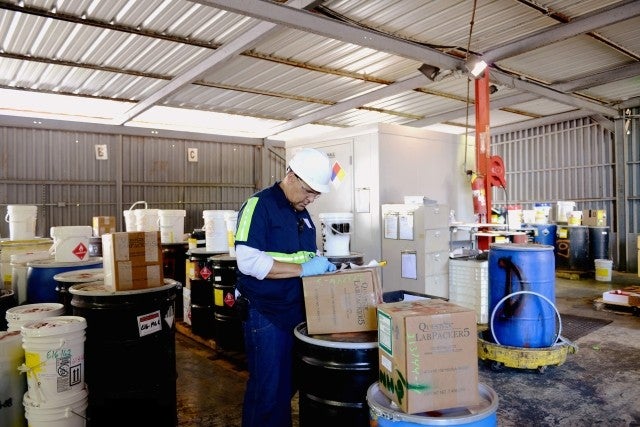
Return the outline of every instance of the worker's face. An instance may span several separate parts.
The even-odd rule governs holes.
[[[322,194],[315,191],[306,183],[291,171],[288,178],[289,178],[292,189],[290,196],[290,201],[293,207],[298,211],[304,210],[307,206],[318,198]]]

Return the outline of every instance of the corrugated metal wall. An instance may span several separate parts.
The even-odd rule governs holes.
[[[500,156],[504,160],[506,175],[506,190],[493,188],[493,207],[503,209],[508,205],[519,205],[524,209],[532,209],[535,203],[551,203],[554,207],[558,201],[575,201],[577,210],[594,209],[605,209],[607,216],[607,224],[610,228],[611,254],[618,269],[637,271],[636,237],[640,230],[640,219],[638,215],[640,200],[639,178],[640,174],[640,156],[638,126],[638,116],[636,112],[634,117],[628,118],[630,132],[611,132],[592,120],[587,118],[495,135],[491,135],[491,154]],[[618,169],[616,164],[624,164],[627,168]],[[621,197],[620,191],[623,187],[626,194]]]
[[[114,216],[119,222],[118,230],[124,230],[123,211],[137,201],[145,201],[150,209],[186,209],[185,232],[203,226],[202,211],[225,209],[238,210],[245,199],[258,189],[269,184],[284,175],[285,165],[284,147],[237,143],[217,142],[54,130],[41,130],[12,127],[0,127],[0,203],[3,219],[7,204],[34,204],[38,206],[37,235],[42,237],[49,236],[50,226],[91,225],[93,216]],[[9,237],[9,225],[4,221],[0,221],[0,236]],[[189,161],[187,155],[197,149],[197,161]]]
[[[186,209],[185,232],[203,226],[202,211],[213,209],[237,209],[250,194],[280,178],[285,172],[285,154],[283,146],[275,146],[116,134],[33,129],[16,127],[0,127],[0,206],[4,214],[8,204],[36,204],[39,208],[37,236],[48,236],[50,226],[90,225],[93,215],[115,216],[119,223],[118,231],[123,229],[123,211],[137,201],[146,201],[150,209]],[[513,203],[530,210],[535,203],[555,203],[559,201],[575,201],[578,209],[605,209],[611,231],[611,247],[615,268],[634,272],[638,269],[636,239],[640,230],[640,114],[636,108],[617,121],[615,134],[588,118],[501,134],[492,135],[491,153],[502,157],[505,163],[507,189],[493,189],[493,206],[500,208]],[[0,220],[0,236],[9,236],[9,224]],[[197,149],[197,162],[188,161],[189,149]],[[97,159],[97,149],[106,149],[106,159]]]

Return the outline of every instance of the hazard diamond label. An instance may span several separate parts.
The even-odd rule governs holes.
[[[205,280],[206,280],[212,275],[212,271],[210,270],[209,270],[206,266],[202,268],[199,273],[201,277]]]
[[[230,306],[228,307],[233,307],[235,300],[234,294],[230,293],[232,292],[227,292],[224,297],[224,301],[225,305]]]
[[[88,252],[88,251],[87,247],[82,243],[80,243],[73,249],[72,253],[77,256],[80,260],[83,260],[86,256]]]

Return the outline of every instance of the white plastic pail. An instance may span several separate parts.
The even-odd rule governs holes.
[[[9,223],[10,240],[24,240],[33,239],[35,236],[37,215],[37,206],[29,205],[8,205],[5,217],[5,221]]]
[[[227,253],[229,250],[227,227],[225,219],[225,215],[232,215],[236,212],[232,210],[204,210],[203,213],[205,236],[205,245],[206,251]]]
[[[136,224],[135,210],[124,210],[123,213],[124,218],[125,222],[125,231],[130,232],[132,232],[137,231]]]
[[[88,390],[85,388],[71,395],[53,401],[39,402],[32,398],[29,392],[25,393],[23,397],[24,414],[28,422],[29,427],[84,427],[86,424],[86,412],[88,405]]]
[[[159,209],[134,209],[136,220],[136,231],[148,232],[149,231],[159,231]]]
[[[91,226],[63,226],[61,227],[51,227],[50,234],[53,240],[53,244],[49,251],[53,254],[56,262],[75,262],[89,260],[89,240],[92,236],[93,230]]]
[[[566,215],[567,217],[567,221],[568,225],[581,225],[582,223],[582,211],[568,211]]]
[[[186,215],[186,210],[158,210],[160,232],[161,238],[161,243],[179,243],[184,241],[185,234],[184,231],[184,219]]]
[[[350,238],[353,228],[353,214],[348,212],[339,212],[337,213],[320,213],[319,217],[321,224],[323,243],[323,254],[326,256],[345,256],[350,254]]]
[[[613,261],[605,259],[594,259],[595,267],[595,279],[598,281],[610,282],[612,278],[612,273]]]
[[[81,391],[85,388],[84,377],[84,348],[86,321],[84,317],[74,316],[56,316],[25,323],[21,328],[22,339],[25,352],[25,362],[21,369],[27,373],[28,395],[35,402],[51,402],[66,398]]]
[[[237,221],[237,212],[233,211],[230,213],[225,213],[225,220],[227,232],[227,236],[229,252],[230,256],[235,256],[235,237]]]
[[[24,361],[24,352],[22,346],[22,339],[19,331],[1,331],[0,336],[0,402],[3,406],[0,412],[0,426],[21,427],[26,426],[22,402],[23,396],[27,389],[26,378],[19,372],[18,368]]]
[[[7,309],[5,316],[8,324],[8,331],[21,331],[22,324],[23,325],[30,322],[48,317],[60,316],[64,314],[65,308],[63,304],[59,303],[36,303],[34,304],[25,304]]]
[[[567,223],[568,219],[567,214],[575,209],[576,203],[572,201],[556,201],[556,223]]]

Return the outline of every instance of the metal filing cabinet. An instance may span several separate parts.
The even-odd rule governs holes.
[[[449,254],[450,248],[449,219],[449,206],[439,204],[384,204],[381,209],[384,229],[382,247],[382,258],[388,262],[382,270],[383,291],[406,290],[445,298],[449,297]]]

